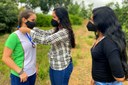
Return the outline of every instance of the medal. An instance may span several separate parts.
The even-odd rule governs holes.
[[[37,46],[33,43],[32,46],[34,48]]]
[[[36,46],[34,43],[33,41],[32,43],[32,39],[31,36],[29,36],[26,32],[27,37],[31,43],[33,48],[37,47]]]

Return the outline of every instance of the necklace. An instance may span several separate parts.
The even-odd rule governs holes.
[[[27,38],[28,38],[31,43],[33,48],[37,47],[36,46],[34,43],[33,41],[32,43],[32,39],[31,36],[30,36],[26,33]]]
[[[98,40],[98,38],[96,41],[93,46],[94,49],[95,47],[99,42],[105,38],[105,36],[103,36],[103,37]]]

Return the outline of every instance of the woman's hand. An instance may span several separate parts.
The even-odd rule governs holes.
[[[38,66],[36,66],[36,75],[38,75]]]
[[[95,82],[92,78],[90,84],[91,85],[95,85]]]
[[[31,29],[30,29],[26,27],[20,27],[19,30],[23,33],[30,33]]]
[[[28,77],[28,76],[24,71],[20,76],[20,82],[26,82]]]
[[[123,82],[125,79],[125,77],[122,78],[118,78],[114,77],[116,81],[121,82]]]

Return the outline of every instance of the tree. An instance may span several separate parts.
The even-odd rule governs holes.
[[[88,18],[88,12],[85,6],[84,1],[82,1],[81,4],[82,7],[81,8],[79,15],[81,17],[84,19]]]
[[[58,6],[62,6],[66,8],[68,8],[68,5],[73,1],[69,0],[40,0],[40,2],[39,6],[40,6],[43,13],[48,13],[49,11],[50,10]]]
[[[92,15],[93,3],[92,3],[88,5],[87,13],[88,11],[87,15],[87,18],[90,18]]]
[[[48,13],[49,11],[50,10],[58,6],[62,6],[66,8],[68,8],[68,6],[71,2],[72,4],[72,0],[12,0],[18,3],[17,4],[21,3],[22,5],[24,3],[26,8],[29,9],[35,9],[36,7],[40,7],[43,13]]]
[[[122,4],[122,8],[119,4],[120,3],[114,3],[116,4],[112,3],[107,4],[107,6],[111,7],[114,11],[118,18],[121,24],[122,25],[127,27],[128,29],[128,24],[127,26],[128,20],[128,15],[127,17],[128,13],[128,0],[123,0]]]
[[[76,1],[75,4],[71,3],[68,7],[68,12],[73,15],[78,15],[78,17],[81,9],[80,6]]]
[[[29,9],[34,9],[39,6],[39,2],[40,4],[39,0],[14,0],[18,3],[22,3],[20,4],[24,3],[26,8]]]
[[[121,14],[119,18],[122,18],[119,20],[121,20],[123,27],[124,30],[126,35],[127,44],[128,44],[128,0],[124,0],[122,4],[123,4],[121,11]],[[127,45],[127,46],[128,46],[128,45]]]
[[[79,5],[76,1],[75,4],[73,3],[68,6],[68,10],[70,14],[79,16],[80,17],[84,19],[88,18],[88,16],[89,18],[91,13],[92,7],[94,5],[89,6],[88,10],[85,6],[84,1],[82,1]],[[91,7],[91,8],[90,9],[90,7]]]
[[[10,0],[5,0],[7,1],[4,0],[0,2],[0,11],[1,9],[0,14],[0,31],[9,32],[11,32],[14,26],[15,28],[17,21],[18,10],[17,5],[17,4]]]
[[[105,5],[110,7],[113,8],[114,4],[114,2],[111,2],[107,4]]]
[[[115,14],[116,14],[123,29],[126,35],[126,40],[128,44],[128,15],[127,17],[128,13],[128,0],[123,0],[122,4],[122,8],[119,4],[119,3],[114,4],[114,3],[110,5],[107,5],[111,7],[112,7],[115,12]]]

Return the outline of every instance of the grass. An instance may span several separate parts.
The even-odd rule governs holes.
[[[94,41],[94,34],[90,32],[87,31],[85,25],[81,25],[83,26],[73,26],[73,29],[75,34],[76,44],[76,48],[74,49],[72,49],[72,53],[74,68],[69,84],[70,85],[90,85],[91,75],[91,58],[90,49]],[[37,47],[37,63],[39,67],[38,72],[37,80],[36,81],[36,85],[50,85],[48,73],[49,67],[48,58],[47,54],[50,48],[50,46],[48,45],[43,45],[39,44]],[[0,61],[0,85],[9,85],[9,71],[10,69],[4,64]],[[1,59],[3,51],[4,45],[5,42],[9,34],[4,34],[6,35],[0,35],[0,59]],[[53,28],[51,27],[41,27],[41,29],[47,30]],[[126,81],[124,85],[128,85],[128,84]]]
[[[39,44],[38,46],[37,44],[37,60],[38,70],[38,74],[37,81],[39,81],[35,84],[39,85],[43,83],[44,85],[45,83],[45,82],[49,80],[49,75],[48,77],[49,73],[48,75],[49,71],[48,73],[49,69],[49,63],[47,54],[50,48],[50,46],[48,45],[43,45]],[[9,79],[10,71],[8,70],[10,70],[0,59],[0,75],[1,73],[0,78],[1,81],[2,79],[2,83],[0,84],[4,85],[8,85],[9,83]],[[6,35],[1,35],[0,38],[0,45],[1,43],[0,47],[1,51],[0,49],[0,58],[1,59],[4,47],[4,44],[9,35],[10,34],[4,34]],[[53,28],[51,27],[41,27],[41,29],[46,30]],[[73,61],[74,65],[76,65],[76,61],[75,60]],[[77,27],[76,25],[75,27]],[[79,53],[78,55],[80,55]]]
[[[38,78],[37,78],[39,82],[39,79],[41,84],[43,82],[41,81],[45,82],[42,80],[47,80],[48,78],[48,72],[49,66],[47,54],[49,50],[50,46],[48,45],[49,46],[43,45],[38,45],[37,48],[37,63],[39,68],[38,73]],[[10,34],[4,34],[6,35],[1,35],[0,38],[0,81],[1,81],[0,85],[9,85],[9,81],[10,71],[8,70],[10,70],[1,60],[4,47],[4,44],[6,40],[9,35]],[[40,85],[39,83],[38,85]]]

